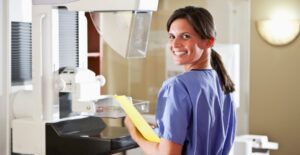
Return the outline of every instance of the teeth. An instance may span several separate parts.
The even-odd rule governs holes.
[[[174,52],[173,51],[174,55],[179,56],[186,54],[186,52]]]

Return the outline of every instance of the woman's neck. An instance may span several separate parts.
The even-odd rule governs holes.
[[[208,51],[204,51],[202,55],[198,61],[196,63],[184,65],[184,67],[185,71],[189,71],[193,69],[212,69],[212,67],[210,63],[210,50],[206,50]]]

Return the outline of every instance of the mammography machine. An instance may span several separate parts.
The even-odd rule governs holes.
[[[87,51],[86,46],[80,46],[80,57],[79,67],[59,67],[61,62],[58,57],[59,53],[57,40],[58,30],[57,9],[63,7],[70,11],[91,12],[91,16],[98,30],[106,42],[117,52],[122,56],[126,58],[133,57],[145,57],[152,12],[157,10],[158,0],[32,0],[32,89],[28,90],[20,90],[12,94],[13,119],[12,120],[12,152],[24,154],[45,155],[81,155],[86,154],[91,155],[110,154],[137,147],[128,134],[126,129],[119,127],[108,127],[101,118],[95,117],[99,109],[97,106],[99,100],[108,99],[100,95],[100,88],[105,82],[104,78],[87,69]],[[81,36],[86,40],[85,35]]]
[[[234,154],[235,155],[270,155],[270,150],[278,150],[279,145],[275,142],[271,142],[269,141],[267,136],[265,135],[242,135],[236,137],[233,150]]]

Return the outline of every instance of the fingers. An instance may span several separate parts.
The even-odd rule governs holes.
[[[152,129],[153,129],[157,127],[157,125],[152,123],[148,123]]]
[[[136,135],[136,129],[134,125],[130,119],[130,118],[126,116],[124,120],[124,123],[128,130],[132,138],[135,139]]]
[[[130,128],[134,127],[133,123],[132,122],[128,116],[126,116],[124,120],[124,123],[126,127],[132,129]]]

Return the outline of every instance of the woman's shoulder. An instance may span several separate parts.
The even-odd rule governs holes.
[[[207,80],[217,79],[217,75],[216,72],[212,69],[207,69],[205,70],[193,70],[184,72],[172,77],[171,77],[164,82],[163,85],[164,86],[182,85],[188,85],[192,83],[207,82]]]
[[[184,84],[183,80],[185,75],[183,75],[187,73],[185,72],[180,74],[179,74],[175,76],[173,76],[164,81],[162,86],[165,87],[171,87],[175,86],[182,85]]]
[[[179,75],[175,76],[169,78],[163,82],[163,86],[172,85],[174,85],[175,81],[178,80],[178,76]]]
[[[217,77],[217,72],[216,74],[215,70],[211,69],[200,69],[198,70],[194,70],[188,71],[178,75],[177,78],[178,80],[187,81],[192,81],[198,79],[196,80],[203,79],[213,79]]]

